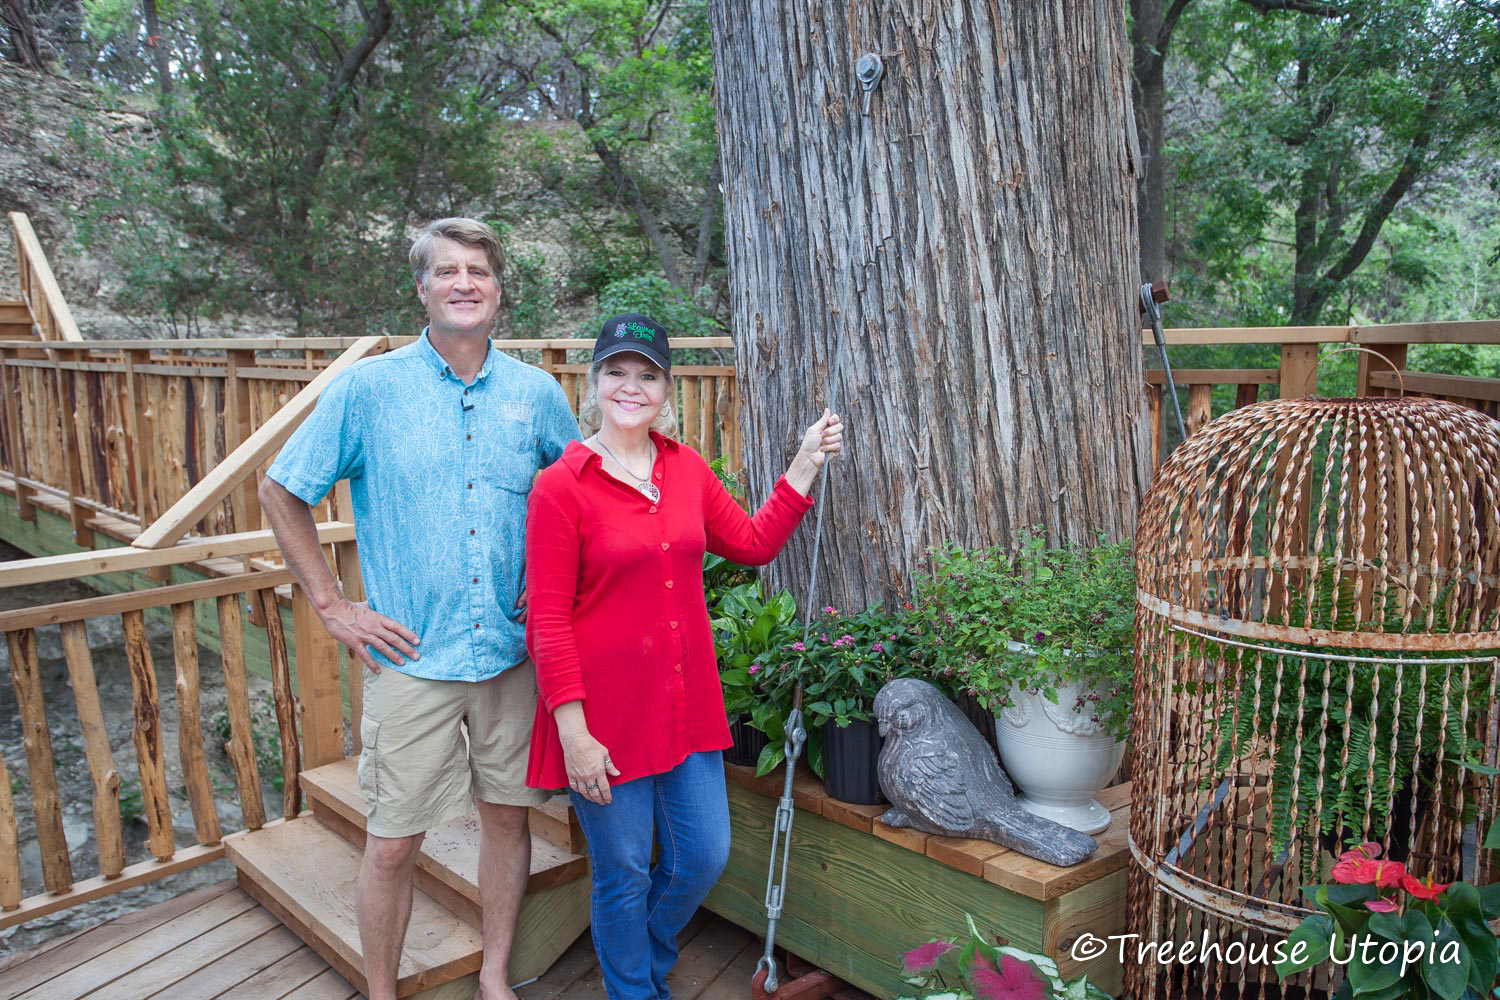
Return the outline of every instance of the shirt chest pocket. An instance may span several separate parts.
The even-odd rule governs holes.
[[[531,420],[531,403],[518,400],[498,400],[493,403],[484,420],[484,447],[480,456],[479,478],[486,487],[523,495],[529,493],[536,472],[535,443]]]

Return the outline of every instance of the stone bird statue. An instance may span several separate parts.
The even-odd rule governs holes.
[[[1065,866],[1081,863],[1098,845],[1092,837],[1026,811],[1017,803],[1013,786],[975,726],[932,685],[914,678],[899,678],[884,685],[873,702],[880,733],[886,738],[877,764],[880,787],[893,806],[879,820],[891,827],[911,827],[927,833],[988,840],[1054,865]]]

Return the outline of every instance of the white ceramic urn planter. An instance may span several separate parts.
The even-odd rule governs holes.
[[[1087,690],[1087,685],[1057,685],[1058,704],[1037,693],[1011,690],[1012,705],[998,714],[996,726],[1001,762],[1019,790],[1018,803],[1030,812],[1091,835],[1105,830],[1110,822],[1110,812],[1093,797],[1118,773],[1125,751],[1125,741],[1113,739],[1104,720],[1095,721],[1090,701],[1077,711],[1080,692]],[[1013,643],[1013,651],[1030,652],[1029,648]]]

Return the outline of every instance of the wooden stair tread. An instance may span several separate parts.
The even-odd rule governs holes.
[[[363,993],[365,985],[355,910],[355,890],[361,859],[359,850],[315,819],[304,817],[227,840],[226,851],[240,873],[241,887],[285,923]],[[482,957],[482,939],[478,930],[418,889],[414,892],[412,915],[398,972],[398,994],[404,997],[478,971]]]
[[[417,862],[418,884],[430,891],[436,889],[434,882],[478,908],[479,822],[476,812],[426,833]],[[363,844],[366,802],[358,788],[356,762],[352,758],[303,772],[300,777],[315,814],[351,842]],[[533,833],[531,840],[531,862],[527,893],[535,893],[552,886],[583,877],[588,872],[587,858],[563,849]],[[454,902],[446,894],[438,896],[446,903]]]

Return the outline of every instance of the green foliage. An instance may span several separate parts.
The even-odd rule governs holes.
[[[118,791],[121,821],[125,823],[132,823],[139,822],[144,816],[144,804],[142,787],[140,781],[137,777],[127,777],[121,780]]]
[[[273,704],[263,700],[252,705],[250,721],[252,745],[257,768],[263,779],[269,782],[278,793],[284,790],[284,781],[278,725]],[[210,729],[221,746],[228,743],[232,735],[231,726],[227,710],[220,710],[210,720]]]
[[[379,32],[373,6],[249,0],[232,7],[193,3],[185,15],[186,44],[200,54],[181,69],[187,99],[169,104],[158,119],[160,139],[110,175],[117,185],[112,198],[87,211],[87,245],[124,244],[142,288],[141,307],[166,309],[173,317],[248,305],[291,313],[302,333],[410,332],[413,288],[404,264],[408,221],[458,213],[496,185],[491,131],[497,115],[474,89],[454,85],[458,69],[473,50],[462,15],[437,0],[393,0],[389,30]],[[368,35],[374,46],[346,85],[338,86],[344,63]]]
[[[724,690],[726,714],[730,720],[751,714],[761,695],[753,676],[763,668],[755,661],[774,648],[772,642],[796,621],[796,608],[793,596],[783,590],[769,599],[763,599],[759,581],[753,579],[718,591],[716,601],[710,605],[710,615],[721,682]]]
[[[935,680],[955,693],[966,692],[995,713],[1010,705],[1016,691],[1037,692],[1057,703],[1059,687],[1083,684],[1074,711],[1087,709],[1120,740],[1128,731],[1134,662],[1133,641],[1135,602],[1134,566],[1129,542],[1049,549],[1043,538],[1028,533],[1018,539],[1012,552],[997,548],[968,553],[954,546],[935,555],[932,573],[916,581],[917,615]]]
[[[610,316],[626,312],[640,312],[651,316],[666,328],[674,342],[674,358],[676,350],[675,342],[679,339],[725,335],[725,331],[712,317],[704,314],[694,301],[656,274],[637,274],[609,282],[599,293],[597,314],[582,335],[592,338],[597,335],[601,322]]]
[[[875,695],[892,678],[924,675],[918,636],[908,615],[873,608],[848,616],[827,606],[811,624],[804,642],[802,623],[786,619],[773,631],[768,648],[756,657],[750,670],[757,699],[751,711],[752,723],[771,739],[758,764],[758,773],[766,774],[784,760],[784,721],[791,712],[795,687],[803,686],[803,723],[807,733],[807,759],[815,773],[822,776],[822,727],[829,722],[843,728],[853,721],[870,721]],[[790,595],[784,595],[790,610]]]
[[[1179,72],[1171,76],[1184,99],[1169,126],[1166,159],[1172,165],[1169,243],[1174,246],[1174,298],[1186,305],[1186,325],[1272,325],[1340,320],[1370,310],[1383,319],[1449,319],[1458,303],[1431,303],[1447,315],[1402,315],[1382,305],[1434,283],[1439,273],[1481,275],[1452,254],[1456,243],[1438,236],[1458,231],[1449,210],[1456,177],[1475,178],[1496,142],[1500,52],[1496,19],[1474,4],[1432,4],[1422,0],[1378,0],[1344,6],[1327,18],[1296,11],[1261,12],[1249,3],[1190,4],[1172,42]],[[1489,272],[1482,281],[1493,289],[1497,277]]]
[[[1500,948],[1488,922],[1500,916],[1500,885],[1477,888],[1463,881],[1445,886],[1414,878],[1399,863],[1378,861],[1378,845],[1368,844],[1343,854],[1333,871],[1334,883],[1303,888],[1319,911],[1306,918],[1287,939],[1288,954],[1275,965],[1281,980],[1331,960],[1344,968],[1346,978],[1336,996],[1374,1000],[1402,997],[1417,1000],[1457,1000],[1493,996]]]
[[[546,259],[539,253],[525,250],[509,252],[507,262],[506,289],[510,301],[509,316],[509,332],[512,337],[533,338],[545,336],[555,317],[554,296],[554,285],[546,265]]]

